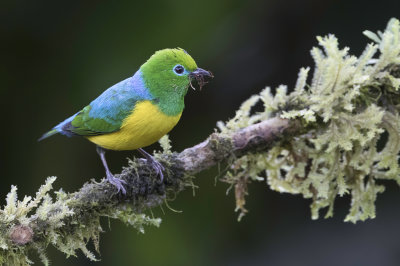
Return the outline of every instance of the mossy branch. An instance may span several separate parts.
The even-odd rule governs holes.
[[[49,263],[44,251],[50,244],[66,254],[75,256],[79,248],[90,260],[96,260],[96,256],[86,248],[88,241],[93,241],[97,253],[99,248],[100,217],[108,217],[120,220],[143,232],[143,225],[159,225],[162,220],[145,215],[145,211],[174,198],[177,193],[193,185],[193,175],[222,162],[228,165],[225,175],[221,180],[233,185],[240,219],[246,212],[245,203],[248,183],[266,180],[270,188],[277,191],[301,195],[312,200],[312,219],[318,218],[320,209],[328,207],[325,217],[332,217],[335,197],[349,194],[352,199],[349,213],[345,220],[353,222],[375,217],[375,201],[378,193],[385,191],[381,180],[395,180],[400,185],[400,171],[398,160],[400,145],[400,22],[392,18],[384,32],[373,33],[366,31],[365,35],[377,43],[368,45],[360,57],[350,55],[347,48],[340,49],[336,38],[332,35],[317,38],[320,47],[310,50],[316,64],[313,76],[310,81],[308,77],[309,68],[301,68],[295,88],[288,94],[286,86],[279,86],[273,96],[268,88],[244,102],[233,119],[225,123],[218,122],[218,130],[202,143],[178,153],[173,152],[167,136],[159,140],[164,152],[155,153],[156,158],[165,165],[165,178],[162,183],[143,159],[131,160],[118,176],[127,182],[127,195],[118,194],[115,187],[104,181],[87,183],[76,193],[56,192],[54,200],[50,195],[55,177],[48,178],[34,198],[25,196],[21,202],[17,198],[17,189],[13,186],[0,213],[0,265],[27,265],[32,263],[28,258],[29,251],[36,250],[45,266]],[[252,109],[260,100],[264,106],[263,111],[255,113]]]
[[[172,153],[169,149],[155,155],[166,166],[165,179],[161,182],[152,168],[142,159],[137,159],[129,162],[129,166],[116,176],[126,181],[126,195],[117,192],[116,188],[104,179],[100,182],[93,181],[85,184],[80,190],[74,193],[56,192],[57,197],[54,202],[48,194],[56,177],[49,178],[39,191],[34,199],[27,197],[21,202],[17,201],[16,186],[13,187],[7,198],[7,204],[0,215],[1,218],[8,218],[0,221],[0,239],[4,254],[0,254],[1,262],[10,265],[8,261],[27,262],[25,252],[20,252],[30,249],[38,250],[43,259],[44,263],[48,263],[43,252],[48,244],[52,244],[68,255],[75,255],[75,249],[81,249],[92,261],[97,258],[86,248],[86,244],[89,239],[94,240],[98,249],[98,241],[101,230],[99,218],[104,217],[119,219],[143,232],[143,225],[159,225],[161,220],[148,217],[142,213],[147,209],[160,205],[171,196],[191,185],[192,175],[210,167],[233,156],[238,156],[251,151],[264,150],[293,131],[297,124],[286,119],[273,118],[239,130],[231,135],[214,133],[205,141],[180,153]],[[161,139],[165,148],[169,142],[168,137]],[[36,214],[26,216],[36,208]]]

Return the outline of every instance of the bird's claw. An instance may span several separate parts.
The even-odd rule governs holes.
[[[155,159],[154,158],[154,157],[141,148],[139,148],[138,151],[144,155],[148,164],[155,170],[157,176],[161,176],[160,177],[161,182],[163,182],[164,178],[163,172],[165,169],[163,165]]]
[[[126,181],[119,178],[114,177],[111,173],[107,173],[107,181],[111,184],[115,186],[118,190],[118,194],[121,191],[124,195],[126,194],[126,190],[124,186],[125,185],[128,183]]]
[[[159,175],[160,177],[161,182],[163,181],[164,177],[163,172],[165,169],[164,167],[161,163],[154,159],[152,157],[148,162],[155,171],[158,177]]]

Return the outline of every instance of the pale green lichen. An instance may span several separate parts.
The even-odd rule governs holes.
[[[97,206],[95,197],[88,202],[79,202],[73,194],[67,194],[61,190],[55,193],[56,197],[54,198],[49,195],[56,177],[49,177],[44,185],[42,185],[34,198],[25,196],[23,200],[19,201],[17,195],[17,188],[12,185],[11,192],[7,195],[5,207],[0,210],[0,265],[14,266],[34,264],[28,257],[30,251],[36,251],[39,257],[44,265],[50,265],[49,261],[46,256],[45,250],[48,245],[52,245],[57,249],[69,256],[76,256],[76,251],[81,250],[84,255],[93,261],[97,260],[96,255],[86,247],[89,241],[93,242],[97,253],[99,253],[99,235],[102,231],[100,224],[100,217],[108,217],[120,220],[128,225],[132,226],[142,233],[144,233],[144,225],[150,225],[159,226],[161,219],[149,217],[143,213],[139,213],[132,208],[132,205],[124,204],[105,206]],[[34,238],[25,243],[21,243],[15,242],[11,233],[16,228],[25,226],[34,234]],[[89,207],[93,204],[93,208]]]
[[[392,19],[383,33],[374,34],[370,32],[363,32],[377,43],[368,45],[360,57],[349,54],[349,48],[340,49],[337,38],[332,35],[316,38],[323,49],[315,47],[310,51],[315,63],[315,69],[311,82],[307,84],[309,68],[301,68],[295,89],[288,95],[286,86],[280,85],[274,97],[268,87],[258,95],[252,97],[242,105],[234,118],[225,124],[217,123],[222,133],[227,133],[277,115],[283,118],[300,120],[307,132],[285,141],[268,151],[250,154],[234,160],[232,168],[224,180],[233,185],[243,187],[243,177],[247,182],[260,180],[265,171],[269,187],[276,191],[302,195],[312,199],[311,210],[313,219],[318,219],[320,209],[328,207],[325,217],[332,217],[335,197],[351,194],[351,208],[344,221],[354,222],[375,217],[375,201],[378,193],[385,191],[380,180],[394,179],[400,186],[400,170],[398,164],[398,156],[400,149],[400,96],[398,91],[400,84],[400,22],[396,19]],[[251,109],[260,99],[264,105],[264,112],[252,114]],[[243,205],[244,200],[239,198],[236,205],[243,211],[240,217],[246,212]],[[235,194],[244,197],[247,191]],[[389,135],[385,142],[385,134]]]
[[[162,137],[159,141],[159,143],[163,151],[161,152],[164,154],[172,154],[172,151],[171,140],[170,140],[168,135],[166,135]]]

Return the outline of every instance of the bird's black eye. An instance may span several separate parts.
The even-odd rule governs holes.
[[[174,74],[181,75],[183,74],[185,70],[183,66],[181,65],[176,65],[175,67],[174,65],[173,71],[176,73]]]

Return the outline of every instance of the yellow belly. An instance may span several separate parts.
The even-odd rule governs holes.
[[[168,116],[161,112],[157,106],[148,101],[144,101],[137,104],[136,105],[132,113],[124,120],[120,130],[109,134],[87,137],[92,142],[106,149],[115,150],[133,150],[150,145],[158,140],[172,129],[177,123],[181,117],[181,113],[175,116]]]

